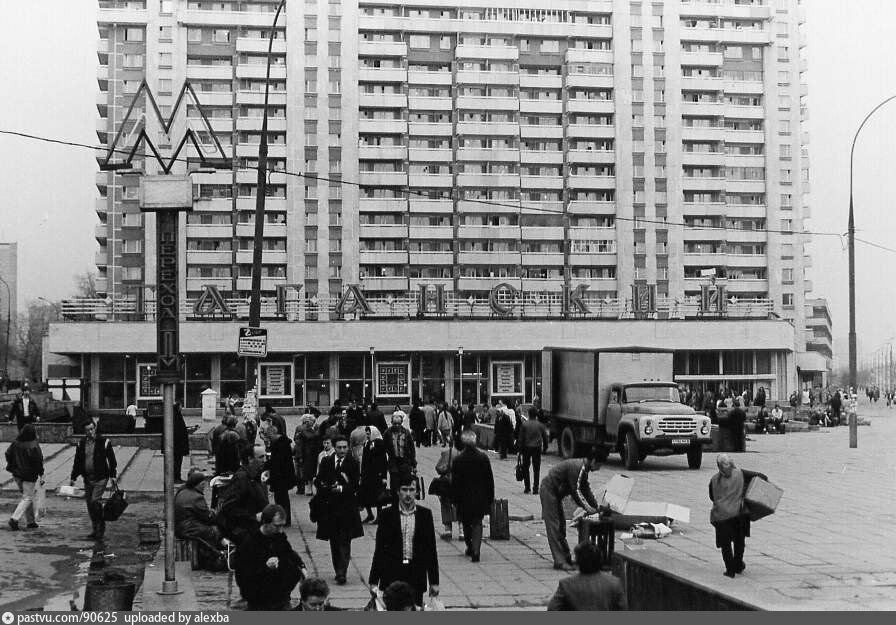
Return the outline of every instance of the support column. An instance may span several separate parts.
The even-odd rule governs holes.
[[[331,406],[338,399],[341,397],[341,389],[338,377],[338,353],[332,352],[329,355],[329,368],[330,388]]]
[[[455,377],[454,362],[455,361],[454,354],[449,354],[444,356],[444,381],[446,386],[445,389],[445,401],[450,405],[455,397],[454,392]]]

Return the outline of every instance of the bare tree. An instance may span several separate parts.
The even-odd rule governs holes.
[[[89,298],[94,299],[99,297],[96,286],[97,272],[86,271],[74,276],[75,288],[74,297],[83,298]]]
[[[42,339],[47,335],[50,323],[58,320],[58,305],[32,300],[28,305],[27,313],[20,314],[14,327],[16,336],[12,354],[21,366],[26,380],[42,380]]]

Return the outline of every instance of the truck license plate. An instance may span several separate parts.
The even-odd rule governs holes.
[[[672,439],[672,445],[689,445],[691,441],[689,440],[691,439]]]

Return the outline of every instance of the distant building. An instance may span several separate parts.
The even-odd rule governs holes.
[[[806,327],[805,336],[806,351],[798,353],[797,360],[797,365],[800,371],[800,381],[802,386],[826,386],[829,382],[830,376],[833,369],[833,346],[832,323],[826,299],[822,298],[806,299],[805,312]]]

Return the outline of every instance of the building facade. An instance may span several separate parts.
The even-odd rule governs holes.
[[[806,323],[805,352],[797,355],[797,365],[800,370],[800,379],[801,385],[811,388],[828,386],[833,369],[833,344],[832,323],[826,299],[822,298],[807,299],[805,315]]]
[[[268,112],[270,153],[265,217],[262,288],[274,311],[326,334],[340,333],[347,293],[356,286],[367,306],[355,311],[407,326],[422,308],[458,318],[458,328],[474,328],[478,316],[552,317],[571,313],[598,319],[649,316],[673,324],[692,318],[709,291],[728,308],[727,319],[769,316],[791,320],[796,340],[778,351],[805,352],[805,220],[808,216],[808,139],[800,128],[805,115],[803,8],[797,0],[729,0],[718,2],[583,0],[493,2],[290,0],[274,31]],[[98,138],[122,147],[144,123],[149,137],[164,152],[192,128],[207,148],[213,132],[234,164],[230,170],[194,175],[196,203],[181,221],[181,298],[188,306],[213,286],[238,318],[250,288],[256,183],[268,42],[278,1],[99,0]],[[150,315],[156,294],[154,217],[138,210],[139,174],[98,173],[98,256],[107,320]],[[160,119],[145,101],[136,103],[142,118],[125,113],[144,79],[159,105]],[[177,97],[185,80],[195,89],[206,121],[194,105]],[[157,166],[142,148],[133,164],[137,172],[156,173]],[[61,344],[51,347],[58,353],[83,354]],[[733,323],[720,336],[738,334]]]

